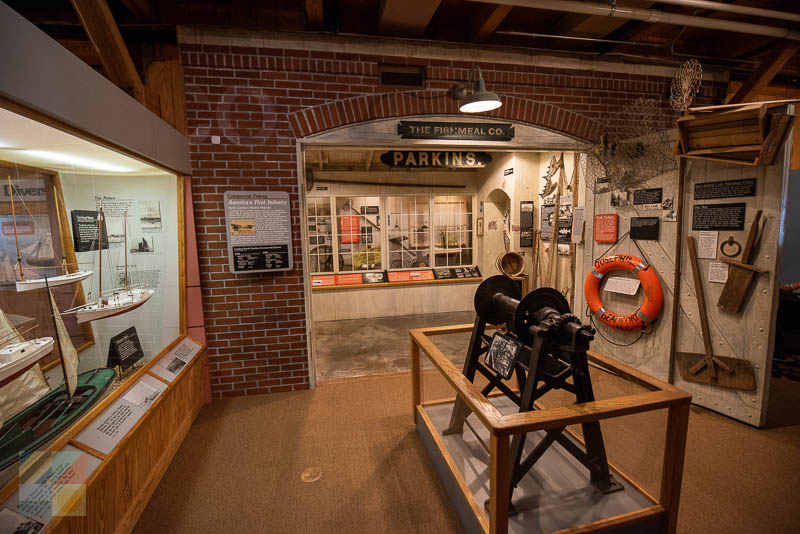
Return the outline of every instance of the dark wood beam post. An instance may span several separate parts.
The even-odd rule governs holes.
[[[496,4],[492,5],[481,6],[473,19],[471,40],[475,42],[483,41],[489,38],[508,14],[514,6]]]
[[[800,46],[800,42],[796,41],[786,41],[781,44],[774,47],[773,50],[762,59],[749,79],[745,81],[737,91],[726,98],[725,104],[737,104],[749,101],[758,96],[792,56],[795,54]]]
[[[305,5],[307,25],[307,30],[321,30],[323,27],[323,0],[306,0]]]
[[[106,72],[111,81],[126,91],[130,91],[139,102],[146,105],[148,100],[144,86],[109,8],[106,0],[70,0],[100,58]]]

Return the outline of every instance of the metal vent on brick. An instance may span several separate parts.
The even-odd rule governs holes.
[[[425,67],[408,66],[386,65],[379,65],[380,80],[380,84],[384,86],[424,87],[425,73]]]

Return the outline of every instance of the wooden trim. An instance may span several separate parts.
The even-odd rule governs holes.
[[[666,533],[673,534],[677,529],[678,509],[681,489],[690,409],[690,404],[686,403],[669,408],[668,416],[664,455],[662,467],[662,476],[659,501],[667,513],[667,520]]]
[[[511,463],[509,437],[492,434],[490,438],[490,496],[489,500],[490,534],[508,534],[508,519],[510,500]]]
[[[426,412],[423,406],[417,406],[414,413],[418,415],[426,426],[430,435],[433,439],[441,454],[445,462],[453,475],[459,489],[472,510],[484,532],[489,533],[489,521],[482,507],[476,500],[460,469],[457,465],[444,444],[438,432]]]
[[[152,372],[152,371],[148,370],[146,374],[158,380],[159,381],[164,383],[168,385],[172,383],[168,381],[168,380],[159,375]]]
[[[490,431],[498,425],[501,419],[502,415],[487,398],[480,394],[480,390],[461,373],[427,337],[418,330],[409,330],[413,343],[417,344],[444,376],[454,389],[459,392],[468,406]]]
[[[666,391],[655,391],[621,397],[548,409],[543,411],[536,411],[504,415],[494,428],[495,433],[502,435],[508,435],[549,429],[629,415],[660,409],[673,407],[683,402],[685,397]]]
[[[451,279],[429,280],[398,282],[375,283],[357,284],[330,286],[312,286],[312,291],[316,292],[319,291],[357,289],[379,287],[391,287],[413,285],[430,285],[444,283],[456,284],[459,283],[474,283],[482,281],[482,278],[465,278],[461,279]],[[310,275],[313,276],[336,276],[331,273],[326,275]]]
[[[585,524],[577,527],[559,530],[551,534],[571,534],[598,533],[607,532],[620,526],[631,526],[642,521],[665,513],[665,509],[659,505],[649,507],[637,510],[616,516]]]
[[[187,332],[187,299],[186,295],[187,291],[186,284],[187,277],[186,272],[186,245],[185,204],[185,176],[176,176],[177,186],[177,208],[178,254],[177,258],[178,262],[178,281],[179,303],[179,330],[182,336],[185,336]]]
[[[84,452],[103,460],[107,457],[107,455],[79,441],[75,440],[70,440],[69,444],[83,451]]]
[[[411,364],[412,386],[412,422],[416,422],[415,415],[415,408],[422,403],[421,402],[423,394],[422,389],[422,381],[420,373],[420,346],[411,338],[410,345]]]

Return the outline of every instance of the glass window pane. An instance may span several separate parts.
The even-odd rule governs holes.
[[[339,271],[368,270],[382,270],[381,251],[381,222],[380,197],[376,196],[365,197],[351,196],[349,197],[337,197],[335,201],[337,218],[337,226],[339,253]]]
[[[434,240],[435,262],[437,266],[460,266],[472,264],[472,198],[468,196],[434,196]]]
[[[387,203],[390,207],[389,230],[389,256],[388,269],[398,269],[430,266],[430,197],[423,195],[387,196]]]
[[[308,246],[311,272],[318,273],[333,272],[332,253],[332,229],[330,213],[330,199],[326,197],[312,197],[307,199],[307,214]]]

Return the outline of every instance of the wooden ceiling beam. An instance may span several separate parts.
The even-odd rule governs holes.
[[[490,37],[512,9],[513,6],[499,4],[489,5],[488,4],[480,7],[472,20],[472,27],[471,40],[474,42],[484,41]]]
[[[378,33],[380,34],[410,37],[421,37],[424,33],[440,4],[442,0],[381,0],[378,21]]]
[[[785,41],[773,47],[775,48],[761,60],[750,78],[743,82],[737,91],[729,95],[724,102],[727,104],[736,104],[749,101],[754,98],[762,92],[791,57],[794,56],[800,46],[800,42],[794,41]]]
[[[121,0],[121,2],[130,13],[139,21],[145,21],[153,23],[157,22],[157,12],[153,3],[152,0]]]
[[[109,8],[106,0],[71,0],[73,6],[81,21],[84,28],[100,58],[107,75],[111,81],[124,90],[130,91],[139,102],[146,105],[148,100],[143,83],[135,67],[132,59]]]
[[[321,30],[323,27],[323,0],[306,0],[305,3],[306,18],[307,22],[306,27],[307,30]]]

